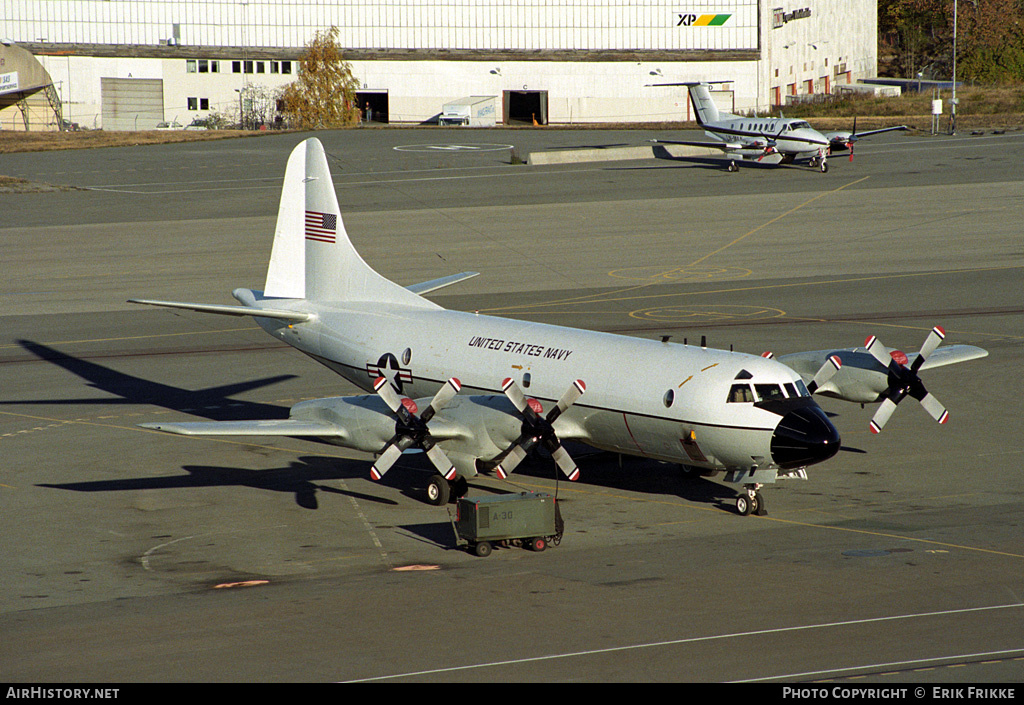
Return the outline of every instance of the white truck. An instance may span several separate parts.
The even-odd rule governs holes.
[[[470,96],[446,103],[438,120],[440,125],[445,126],[458,125],[476,127],[491,127],[497,125],[497,96]]]

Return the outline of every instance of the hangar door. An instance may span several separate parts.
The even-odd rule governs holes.
[[[389,123],[389,111],[388,90],[361,90],[356,92],[356,101],[361,113],[361,121],[366,122]]]
[[[503,94],[503,121],[506,125],[517,123],[537,124],[544,125],[548,123],[548,92],[544,90],[505,90]]]
[[[159,123],[164,121],[163,94],[163,79],[101,78],[102,129],[110,131],[154,130]]]

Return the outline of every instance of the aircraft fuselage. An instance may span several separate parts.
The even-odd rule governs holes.
[[[576,378],[586,382],[586,394],[554,423],[560,438],[582,440],[601,449],[715,470],[785,469],[827,460],[838,448],[838,434],[807,392],[798,374],[779,362],[754,355],[448,310],[320,303],[313,321],[289,325],[279,320],[255,318],[266,331],[316,359],[362,389],[371,391],[375,380],[384,376],[401,396],[417,399],[431,396],[451,377],[459,378],[465,395],[495,395],[493,409],[515,412],[501,394],[503,378],[510,377],[547,411]],[[780,426],[800,425],[805,446],[793,451],[791,438],[780,440]],[[733,385],[746,385],[746,396],[730,401]],[[616,384],[625,371],[632,381],[629,385]],[[496,453],[510,439],[495,439]]]

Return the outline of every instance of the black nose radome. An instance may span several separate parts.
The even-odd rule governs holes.
[[[819,406],[802,406],[790,411],[784,415],[776,428],[771,441],[771,454],[776,464],[783,469],[797,468],[822,462],[834,456],[840,449],[840,435]]]

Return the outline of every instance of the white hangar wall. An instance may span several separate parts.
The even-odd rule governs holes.
[[[661,50],[757,48],[759,0],[690,0],[681,4],[662,0],[362,0],[46,0],[3,0],[10,36],[18,41],[45,39],[48,43],[155,45],[173,38],[179,45],[206,46],[303,47],[317,31],[336,25],[342,44],[352,49],[603,50],[626,49],[652,49]],[[695,18],[710,15],[721,19],[716,25],[684,19],[692,13]]]
[[[388,122],[419,123],[435,119],[445,102],[471,95],[493,95],[506,100],[521,92],[544,94],[544,123],[643,122],[686,119],[690,112],[683,90],[649,84],[699,80],[730,81],[718,98],[736,111],[765,110],[874,76],[877,69],[877,0],[471,0],[455,3],[450,0],[246,0],[3,0],[6,34],[38,57],[54,79],[65,106],[65,118],[89,127],[101,127],[101,77],[143,77],[163,80],[165,120],[186,123],[214,112],[237,114],[240,89],[250,84],[275,89],[294,79],[298,56],[316,32],[335,25],[359,83],[368,92],[385,97]],[[218,70],[196,71],[197,61]],[[292,71],[280,72],[285,61]]]

